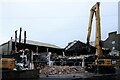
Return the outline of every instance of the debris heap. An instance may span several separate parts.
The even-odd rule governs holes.
[[[71,74],[80,73],[85,71],[84,68],[83,68],[80,66],[45,66],[44,68],[40,69],[40,74],[45,75],[49,75],[52,74],[50,75],[57,74]]]

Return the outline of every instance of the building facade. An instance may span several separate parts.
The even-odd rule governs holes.
[[[117,31],[109,33],[109,37],[104,41],[102,41],[102,44],[103,48],[109,48],[111,50],[116,50],[120,51],[120,34],[117,34]]]

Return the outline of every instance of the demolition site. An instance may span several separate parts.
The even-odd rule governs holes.
[[[99,8],[100,3],[98,2],[91,8],[90,13],[90,15],[88,29],[87,41],[86,43],[82,42],[79,40],[72,40],[74,41],[68,43],[65,48],[62,48],[58,46],[53,44],[40,42],[32,40],[27,40],[26,35],[26,31],[24,31],[24,39],[21,39],[22,28],[20,28],[19,33],[19,38],[18,35],[18,30],[15,31],[15,38],[11,37],[11,39],[5,43],[1,44],[0,47],[0,55],[2,56],[0,59],[0,67],[2,71],[2,80],[11,79],[33,79],[38,78],[48,80],[46,79],[50,77],[55,78],[70,78],[74,79],[79,78],[85,78],[89,77],[96,76],[97,73],[104,75],[105,74],[120,75],[120,34],[117,34],[117,31],[108,33],[108,38],[104,41],[101,40],[100,19],[100,13]],[[94,16],[95,14],[96,20],[96,37],[94,42],[91,42],[90,40],[92,25],[92,20]]]

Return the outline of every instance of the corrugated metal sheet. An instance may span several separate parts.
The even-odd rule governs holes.
[[[34,44],[35,45],[48,47],[55,48],[59,48],[61,47],[55,46],[57,45],[46,43],[34,41],[28,40],[27,39],[27,43],[30,44]]]
[[[34,45],[47,47],[56,48],[60,48],[61,50],[61,48],[53,44],[45,43],[36,41],[28,40],[27,39],[26,44],[29,44]],[[22,41],[21,39],[21,43],[24,43],[23,39]],[[13,42],[16,40],[12,39]],[[17,38],[17,42],[20,42],[18,40]]]

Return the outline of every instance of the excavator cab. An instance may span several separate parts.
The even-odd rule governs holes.
[[[15,59],[13,58],[0,58],[0,69],[10,69],[11,70],[15,68]]]

